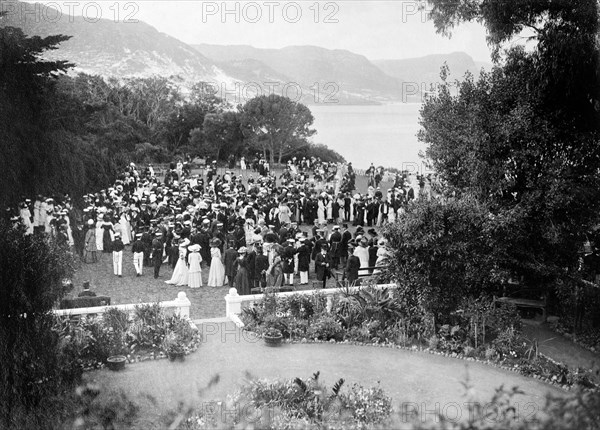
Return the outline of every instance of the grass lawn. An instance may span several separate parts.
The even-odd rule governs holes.
[[[455,417],[459,405],[462,419],[466,419],[468,413],[465,402],[474,400],[486,404],[494,393],[495,388],[503,384],[508,388],[518,386],[525,392],[514,399],[519,412],[528,418],[543,407],[546,394],[565,395],[565,391],[537,380],[481,363],[399,349],[326,343],[314,344],[285,344],[277,348],[266,347],[263,340],[239,330],[231,322],[202,324],[199,328],[203,334],[203,341],[198,351],[186,357],[183,363],[164,360],[127,364],[123,371],[115,372],[105,369],[86,373],[85,380],[99,383],[109,393],[116,389],[122,389],[141,406],[139,418],[133,427],[137,429],[165,429],[169,414],[181,404],[200,410],[210,401],[223,400],[251,375],[257,378],[307,378],[317,371],[321,371],[322,379],[330,388],[338,378],[345,378],[349,386],[355,382],[369,388],[380,382],[387,395],[392,397],[394,410],[401,413],[405,404],[422,411],[430,419],[434,418],[431,411],[437,409],[451,417]],[[471,394],[475,399],[466,398],[462,383],[468,379],[472,385]],[[203,391],[215,375],[219,375],[220,382],[207,391]]]

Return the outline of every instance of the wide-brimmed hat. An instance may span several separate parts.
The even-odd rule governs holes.
[[[240,254],[246,253],[247,252],[247,248],[244,246],[243,246],[239,248],[237,252]]]
[[[199,252],[201,248],[200,245],[196,244],[192,245],[187,249],[191,252]]]

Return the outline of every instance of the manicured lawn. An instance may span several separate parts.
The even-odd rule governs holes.
[[[503,384],[508,388],[517,385],[526,393],[514,399],[523,417],[543,408],[545,394],[563,395],[565,391],[531,378],[480,363],[404,350],[345,344],[285,344],[278,348],[266,347],[262,341],[247,333],[242,333],[230,323],[211,323],[200,327],[205,337],[198,351],[188,356],[183,363],[163,360],[129,364],[122,373],[103,370],[86,373],[86,379],[97,382],[108,389],[122,389],[141,402],[142,408],[136,429],[164,428],[167,414],[181,403],[199,409],[212,400],[223,400],[251,375],[258,378],[307,378],[317,371],[321,372],[322,379],[330,388],[338,378],[345,378],[348,384],[358,383],[368,388],[380,381],[383,389],[392,398],[395,411],[400,412],[405,408],[415,408],[430,420],[435,409],[453,419],[458,406],[463,420],[469,414],[464,403],[468,401],[461,383],[468,379],[473,386],[471,399],[484,403],[490,400],[495,388]],[[220,382],[208,391],[203,390],[214,375],[219,375]],[[146,395],[153,397],[156,403],[148,401]]]

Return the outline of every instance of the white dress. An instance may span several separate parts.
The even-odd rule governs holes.
[[[319,199],[318,202],[318,221],[320,225],[322,225],[326,223],[325,216],[325,208],[324,204],[323,199]]]
[[[361,268],[365,267],[369,267],[369,255],[368,248],[360,246],[355,247],[354,255],[359,258],[361,264]],[[367,270],[359,270],[359,275],[368,275],[369,271]]]
[[[96,224],[96,232],[95,230],[96,236],[96,247],[97,251],[103,251],[103,237],[104,235],[103,222],[102,220],[98,220]]]
[[[184,286],[188,285],[188,269],[185,258],[186,254],[187,247],[179,246],[179,258],[176,265],[173,273],[171,279],[165,282],[168,284],[180,286]]]
[[[129,219],[129,217],[124,213],[123,213],[120,218],[119,225],[120,223],[121,231],[120,231],[123,244],[126,245],[130,244],[132,240],[131,231],[131,225]]]
[[[290,210],[288,206],[286,205],[283,205],[279,206],[279,219],[280,223],[289,223],[291,222],[290,215]]]
[[[200,288],[202,285],[202,281],[201,264],[202,258],[199,252],[191,252],[188,258],[189,262],[189,271],[188,284],[190,288]]]
[[[211,287],[222,287],[224,283],[225,279],[225,269],[223,264],[221,260],[221,253],[219,247],[211,247],[211,263],[207,285]]]

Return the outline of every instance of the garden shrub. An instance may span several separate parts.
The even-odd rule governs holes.
[[[130,338],[129,341],[136,350],[156,348],[163,340],[168,330],[167,320],[162,309],[158,303],[152,304],[138,305],[135,307],[133,324],[128,334]]]
[[[333,316],[322,315],[311,323],[307,331],[307,337],[314,339],[325,340],[341,340],[343,337],[343,330],[341,325]]]

